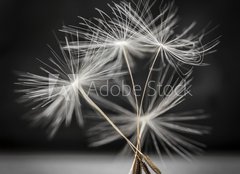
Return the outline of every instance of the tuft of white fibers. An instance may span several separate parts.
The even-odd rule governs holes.
[[[67,125],[71,122],[73,114],[75,115],[80,126],[82,126],[83,122],[79,89],[85,90],[88,94],[88,90],[93,82],[96,88],[97,87],[112,78],[122,75],[123,73],[119,71],[117,65],[105,61],[95,59],[90,56],[99,54],[97,50],[92,50],[93,53],[89,54],[89,52],[86,53],[84,58],[82,59],[74,57],[70,51],[63,50],[60,45],[61,52],[61,56],[52,50],[53,58],[49,58],[49,62],[45,62],[40,61],[43,65],[41,68],[43,75],[39,75],[32,73],[19,73],[18,82],[15,83],[22,87],[15,91],[23,94],[19,100],[20,102],[29,103],[36,114],[33,120],[36,122],[41,121],[45,121],[48,125],[49,123],[50,137],[52,137],[63,122]],[[66,38],[66,44],[69,42]]]
[[[196,22],[194,22],[179,33],[176,31],[179,21],[176,15],[177,10],[174,6],[174,3],[167,3],[159,7],[159,12],[157,16],[153,17],[151,10],[155,4],[155,0],[152,4],[149,0],[141,0],[136,4],[123,1],[119,3],[107,4],[113,13],[110,16],[103,11],[98,9],[97,10],[102,18],[94,18],[96,21],[91,21],[81,17],[82,21],[79,26],[65,26],[62,30],[63,32],[68,33],[77,37],[77,41],[73,41],[64,48],[70,49],[73,51],[84,51],[90,49],[101,48],[105,54],[105,58],[111,60],[115,58],[120,62],[121,62],[123,58],[122,54],[123,50],[129,54],[128,59],[132,66],[133,64],[133,58],[143,58],[145,52],[156,52],[160,55],[163,66],[169,64],[175,68],[181,75],[185,75],[191,70],[191,66],[206,65],[203,63],[204,55],[214,52],[213,48],[219,43],[218,38],[206,43],[203,43],[203,39],[205,35],[203,31],[194,35],[191,31],[196,24]]]
[[[65,49],[69,49],[73,52],[85,52],[92,49],[99,49],[104,55],[104,59],[110,61],[114,60],[120,65],[124,63],[123,55],[125,51],[129,56],[128,60],[132,66],[133,64],[133,57],[142,57],[141,49],[142,45],[137,41],[141,34],[141,31],[139,32],[137,27],[132,26],[131,19],[126,18],[128,17],[127,15],[125,19],[117,18],[121,16],[121,12],[113,8],[113,14],[116,18],[112,18],[102,11],[97,9],[102,18],[95,18],[95,23],[87,19],[80,17],[81,20],[80,27],[74,26],[64,26],[62,31],[77,37],[77,41],[73,41],[68,45],[65,46]],[[117,6],[119,5],[115,4]]]
[[[190,94],[190,85],[191,79],[187,77],[183,79],[179,78],[175,80],[175,72],[170,71],[168,66],[160,71],[157,82],[160,84],[162,89],[157,84],[154,88],[156,93],[155,95],[146,95],[145,100],[145,107],[141,107],[138,116],[136,110],[133,97],[130,95],[125,97],[132,108],[125,108],[108,100],[103,100],[100,102],[114,113],[108,116],[132,142],[137,143],[139,137],[140,137],[140,147],[144,150],[149,149],[149,145],[153,145],[160,158],[164,150],[170,156],[173,151],[187,159],[192,158],[192,153],[199,153],[203,144],[191,139],[186,136],[187,134],[202,135],[208,132],[208,128],[204,126],[199,126],[192,123],[192,121],[203,119],[207,117],[202,110],[198,110],[187,112],[171,113],[171,110],[182,102],[186,96]],[[121,137],[105,122],[100,120],[100,122],[94,127],[89,129],[89,133],[88,134],[90,138],[92,146],[100,146],[121,139]],[[123,152],[129,152],[128,146],[125,146]],[[137,125],[139,122],[139,135],[137,133]]]

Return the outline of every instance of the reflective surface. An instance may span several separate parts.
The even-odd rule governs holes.
[[[128,158],[124,158],[116,157],[112,155],[83,155],[79,154],[75,155],[69,154],[56,154],[52,155],[46,154],[39,154],[31,155],[25,154],[27,155],[0,155],[0,173],[3,174],[124,174],[128,173],[133,159]],[[224,173],[235,174],[239,174],[240,166],[240,155],[222,155],[211,155],[199,157],[190,162],[184,160],[179,158],[170,159],[168,158],[164,159],[164,167],[162,162],[160,165],[160,159],[154,158],[155,163],[161,166],[161,170],[163,174],[220,174]]]

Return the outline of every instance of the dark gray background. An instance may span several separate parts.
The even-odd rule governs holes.
[[[28,122],[21,117],[29,109],[21,105],[17,104],[14,100],[18,97],[14,92],[16,78],[14,70],[38,72],[38,63],[35,58],[46,60],[50,55],[49,48],[45,45],[50,44],[54,49],[56,46],[56,40],[53,33],[54,32],[61,37],[57,30],[64,24],[68,24],[77,25],[78,21],[77,16],[83,16],[89,18],[97,15],[93,7],[97,7],[104,10],[107,7],[106,2],[112,2],[107,0],[53,0],[49,1],[25,0],[0,0],[0,63],[1,67],[0,104],[1,108],[0,113],[0,151],[4,152],[23,151],[52,151],[56,150],[61,151],[65,150],[92,151],[93,149],[88,148],[86,139],[84,136],[84,130],[80,128],[74,123],[68,128],[62,127],[51,141],[48,139],[44,128],[40,127],[30,127]],[[211,21],[211,27],[220,26],[209,35],[210,39],[223,35],[220,39],[221,43],[217,46],[218,52],[208,56],[206,60],[212,66],[201,67],[195,68],[193,86],[192,90],[193,96],[189,98],[182,106],[182,110],[189,110],[199,108],[205,109],[212,117],[208,119],[207,124],[212,126],[212,133],[200,139],[200,140],[206,144],[209,151],[222,150],[230,151],[235,150],[239,150],[240,145],[239,122],[239,89],[238,85],[239,77],[239,28],[238,26],[239,22],[237,4],[230,0],[225,0],[221,1],[217,0],[205,1],[182,0],[176,1],[176,5],[179,9],[180,22],[179,26],[183,28],[195,20],[199,23],[194,30],[198,31],[205,27]],[[111,149],[118,149],[124,142],[116,142],[116,143],[97,149],[98,151]],[[153,6],[156,11],[158,6]]]

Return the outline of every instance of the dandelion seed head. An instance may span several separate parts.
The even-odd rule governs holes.
[[[17,84],[22,88],[16,91],[23,94],[19,101],[26,103],[30,103],[33,109],[35,116],[31,118],[35,122],[43,122],[49,126],[50,136],[54,135],[62,123],[69,125],[74,114],[80,126],[83,126],[83,119],[81,106],[82,106],[79,94],[79,88],[83,88],[87,91],[91,84],[91,83],[95,83],[97,88],[97,84],[118,76],[122,75],[123,73],[119,71],[116,64],[112,65],[113,64],[100,60],[94,59],[90,56],[99,54],[98,52],[92,53],[89,56],[87,52],[84,59],[80,60],[78,56],[77,58],[69,51],[64,51],[60,45],[62,57],[53,51],[54,58],[49,59],[48,63],[40,61],[44,66],[41,69],[45,75],[39,75],[31,73],[20,73]],[[66,42],[68,44],[67,39]],[[117,73],[113,72],[117,71]]]
[[[115,123],[132,142],[136,143],[137,139],[137,124],[139,123],[140,127],[141,147],[147,147],[149,140],[154,146],[155,150],[160,157],[164,150],[169,156],[174,152],[187,159],[191,158],[193,153],[197,153],[201,151],[202,144],[184,136],[187,134],[201,135],[207,133],[207,128],[195,125],[190,122],[206,118],[203,112],[187,112],[171,113],[171,109],[172,109],[184,101],[184,97],[189,94],[189,83],[192,79],[180,79],[175,82],[173,81],[175,73],[172,73],[168,68],[163,71],[160,74],[159,82],[164,86],[172,85],[173,90],[165,94],[161,92],[161,93],[146,98],[148,104],[146,108],[139,112],[140,116],[136,116],[136,108],[132,111],[121,107],[109,101],[103,100],[101,102],[103,107],[110,105],[115,114],[110,115],[110,119]],[[100,146],[122,138],[116,134],[112,128],[103,122],[98,124],[93,128],[89,130],[89,135],[93,146]],[[133,101],[131,96],[126,96],[130,104]],[[125,146],[124,151],[128,151]],[[135,107],[133,103],[131,106]]]

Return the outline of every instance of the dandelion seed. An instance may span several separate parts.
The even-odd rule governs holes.
[[[143,57],[142,52],[142,43],[139,42],[139,38],[143,38],[142,33],[143,29],[138,26],[132,19],[130,15],[123,16],[122,6],[114,2],[113,5],[108,5],[112,12],[113,17],[111,17],[103,11],[99,9],[95,9],[100,13],[101,18],[94,18],[95,22],[86,19],[81,17],[80,18],[82,21],[79,27],[75,26],[65,26],[61,31],[72,35],[77,37],[77,41],[72,41],[68,46],[64,47],[73,51],[74,52],[85,51],[91,49],[99,49],[104,53],[104,58],[110,61],[114,60],[116,57],[116,63],[123,64],[123,51],[127,52],[128,56],[128,60],[131,66],[133,66],[133,58],[139,58]],[[123,7],[127,10],[132,7],[130,5]]]
[[[171,85],[173,90],[168,90],[167,93],[162,90],[155,88],[159,93],[153,96],[148,97],[147,107],[140,112],[140,138],[141,142],[140,147],[146,147],[147,139],[151,140],[157,153],[161,156],[162,153],[159,148],[159,144],[163,147],[164,151],[171,155],[171,151],[174,151],[183,157],[187,159],[191,157],[192,152],[200,152],[202,144],[188,138],[183,135],[190,134],[201,135],[208,132],[206,127],[204,127],[191,125],[184,122],[206,118],[206,116],[192,112],[178,113],[169,113],[170,110],[178,105],[183,101],[185,96],[189,93],[189,84],[191,80],[183,79],[175,81],[173,80],[174,72],[172,75],[168,69],[167,69],[160,74],[160,81],[163,86]],[[137,119],[136,112],[126,109],[109,101],[105,100],[103,103],[111,108],[116,114],[111,115],[111,119],[133,143],[137,141],[137,136],[136,132],[137,124]],[[90,139],[92,142],[91,146],[100,146],[122,138],[114,132],[104,121],[95,127],[89,130]],[[129,95],[128,97],[129,103],[135,102]]]
[[[71,122],[73,113],[74,113],[80,126],[83,126],[83,121],[81,107],[81,102],[79,96],[79,88],[84,88],[86,91],[93,82],[97,85],[102,82],[122,74],[123,73],[113,73],[113,71],[119,67],[116,66],[103,61],[98,61],[90,57],[84,59],[85,61],[80,61],[80,59],[75,59],[72,55],[70,51],[64,51],[62,47],[60,47],[62,55],[62,57],[52,50],[54,58],[50,58],[48,64],[43,62],[44,67],[41,67],[41,69],[45,75],[39,75],[31,73],[20,73],[17,84],[22,86],[24,88],[16,91],[24,94],[19,101],[26,102],[30,102],[33,107],[32,108],[37,112],[39,112],[34,119],[36,122],[42,120],[46,121],[47,124],[50,124],[50,136],[53,136],[59,127],[64,121],[67,126]],[[96,50],[94,54],[98,54]],[[84,55],[89,57],[89,54]],[[66,38],[66,44],[68,41]]]

